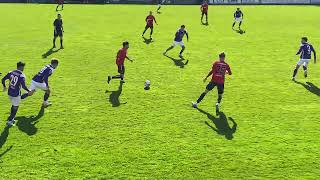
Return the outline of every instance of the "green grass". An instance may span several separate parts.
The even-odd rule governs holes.
[[[1,4],[0,9],[2,20],[0,31],[0,72],[6,72],[12,70],[18,60],[23,59],[27,64],[25,71],[28,85],[32,77],[54,56],[62,61],[50,80],[53,106],[44,110],[44,114],[34,123],[42,102],[43,92],[39,91],[21,104],[17,117],[19,126],[10,129],[8,135],[4,131],[0,138],[0,179],[94,179],[98,178],[203,179],[315,179],[319,175],[320,121],[319,106],[320,102],[319,89],[314,89],[313,93],[301,85],[290,81],[293,68],[298,59],[295,54],[299,46],[300,36],[307,36],[317,49],[320,42],[318,27],[319,6],[242,6],[245,15],[244,28],[246,33],[241,35],[231,30],[232,16],[235,6],[210,6],[209,26],[199,25],[199,6],[164,6],[162,15],[155,15],[160,25],[155,27],[154,42],[146,45],[140,36],[145,25],[144,19],[149,10],[154,10],[156,6],[118,5],[67,5],[62,13],[65,27],[65,49],[53,54],[46,59],[40,57],[51,47],[52,23],[56,15],[54,5]],[[225,51],[234,74],[227,78],[222,110],[228,120],[216,118],[214,107],[216,99],[216,89],[209,94],[200,105],[203,113],[190,107],[190,101],[196,100],[207,84],[201,81],[210,69],[213,62],[220,51]],[[112,108],[109,91],[115,91],[111,97],[117,97],[119,82],[114,80],[110,85],[105,84],[107,75],[116,74],[115,55],[124,40],[130,41],[129,55],[136,59],[134,63],[126,62],[126,80],[120,96],[120,106]],[[162,56],[162,52],[171,45],[175,31],[181,24],[185,24],[190,34],[190,39],[185,54],[190,63],[181,68],[168,58]],[[320,88],[320,74],[318,65],[310,64],[308,80],[303,79],[301,69],[297,80],[303,83],[309,81]],[[5,126],[5,121],[9,114],[10,104],[5,92],[0,97],[1,107],[0,111],[1,131]],[[152,80],[151,91],[142,90],[146,79]],[[234,134],[230,129],[234,125],[228,117],[233,117],[238,126]],[[169,55],[176,58],[180,49],[176,47]],[[219,134],[204,123],[219,129]]]

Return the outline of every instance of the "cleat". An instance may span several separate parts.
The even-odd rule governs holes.
[[[107,79],[108,84],[109,84],[112,78],[110,77],[112,76],[108,76],[108,81]]]
[[[60,49],[64,49],[63,45],[62,47],[61,45]]]
[[[167,52],[163,52],[163,55],[166,56],[167,54]]]
[[[45,101],[45,103],[44,101],[42,105],[45,109],[46,108],[52,105],[53,104],[47,101]]]
[[[216,115],[218,116],[220,112],[219,109],[219,103],[216,103]]]
[[[296,81],[296,78],[294,77],[292,77],[292,81]]]
[[[307,71],[304,71],[304,77],[307,78]]]
[[[193,102],[192,103],[192,107],[194,108],[198,108],[198,107],[197,103]]]
[[[181,53],[179,56],[182,60],[183,57]]]

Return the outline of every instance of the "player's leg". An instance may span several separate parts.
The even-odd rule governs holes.
[[[123,64],[121,71],[122,70],[120,74],[121,78],[120,78],[122,83],[126,83],[124,82],[125,68]]]
[[[242,24],[242,20],[240,20],[239,25],[239,29],[240,29]]]
[[[307,60],[303,63],[303,67],[304,73],[305,78],[307,78],[307,68],[309,61]]]
[[[303,63],[303,61],[304,60],[300,59],[297,64],[295,69],[294,70],[292,78],[293,81],[295,81],[296,76],[298,72],[298,70]]]
[[[203,23],[204,11],[203,13],[202,11],[201,20],[202,25]]]
[[[56,10],[57,12],[60,5],[59,2],[56,7]]]
[[[181,49],[182,48],[179,54],[179,57],[182,58],[183,56],[182,55],[185,49],[185,46],[183,45],[181,45]]]
[[[208,24],[208,12],[205,13],[206,19],[206,24]]]
[[[145,33],[148,29],[150,27],[147,25],[146,25],[144,30],[142,34],[143,37]]]
[[[59,36],[55,33],[54,32],[53,44],[53,48],[56,48],[56,44],[55,41],[56,43],[56,38]]]
[[[222,102],[222,98],[224,91],[224,84],[219,85],[221,84],[217,85],[218,89],[218,97],[216,105],[216,114],[218,115],[220,111],[219,111],[221,100]]]
[[[160,13],[161,5],[162,4],[158,4],[157,14],[158,13]]]
[[[235,18],[233,25],[232,26],[233,29],[237,21],[236,20]]]
[[[45,89],[44,99],[43,97],[44,102],[43,100],[43,106],[46,107],[47,107],[51,105],[51,103],[49,103],[48,99],[49,99],[51,91],[49,90],[51,89],[47,89],[46,91]]]
[[[195,108],[197,108],[198,104],[201,102],[208,92],[212,90],[215,86],[216,85],[212,82],[210,82],[207,86],[205,91],[200,95],[196,102],[192,102],[192,106]]]
[[[16,115],[19,108],[19,103],[20,105],[21,98],[20,96],[16,97],[13,97],[9,96],[9,98],[12,104],[11,108],[10,115],[8,118],[8,120],[7,125],[10,126],[14,125],[14,119]]]
[[[150,29],[150,39],[152,39],[151,36],[152,38],[153,30],[153,26],[151,26]]]
[[[166,55],[167,52],[171,50],[176,46],[178,42],[176,42],[174,41],[172,45],[167,49],[166,50],[163,54],[164,55]]]
[[[59,34],[60,40],[60,49],[64,49],[63,42],[63,33],[61,32],[60,36]]]

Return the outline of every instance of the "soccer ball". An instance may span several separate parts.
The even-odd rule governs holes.
[[[143,89],[148,90],[150,89],[151,82],[150,81],[150,80],[146,80],[145,83],[145,88]]]

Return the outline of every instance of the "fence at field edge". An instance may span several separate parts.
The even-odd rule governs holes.
[[[320,4],[320,0],[208,0],[210,4],[226,4],[224,5],[233,4],[266,4],[299,4],[306,5],[311,4],[318,5]],[[65,0],[66,5],[67,4],[157,4],[158,0]],[[0,3],[56,3],[56,0],[0,0]],[[166,0],[165,4],[169,5],[172,4],[199,4],[203,1],[201,0]]]

